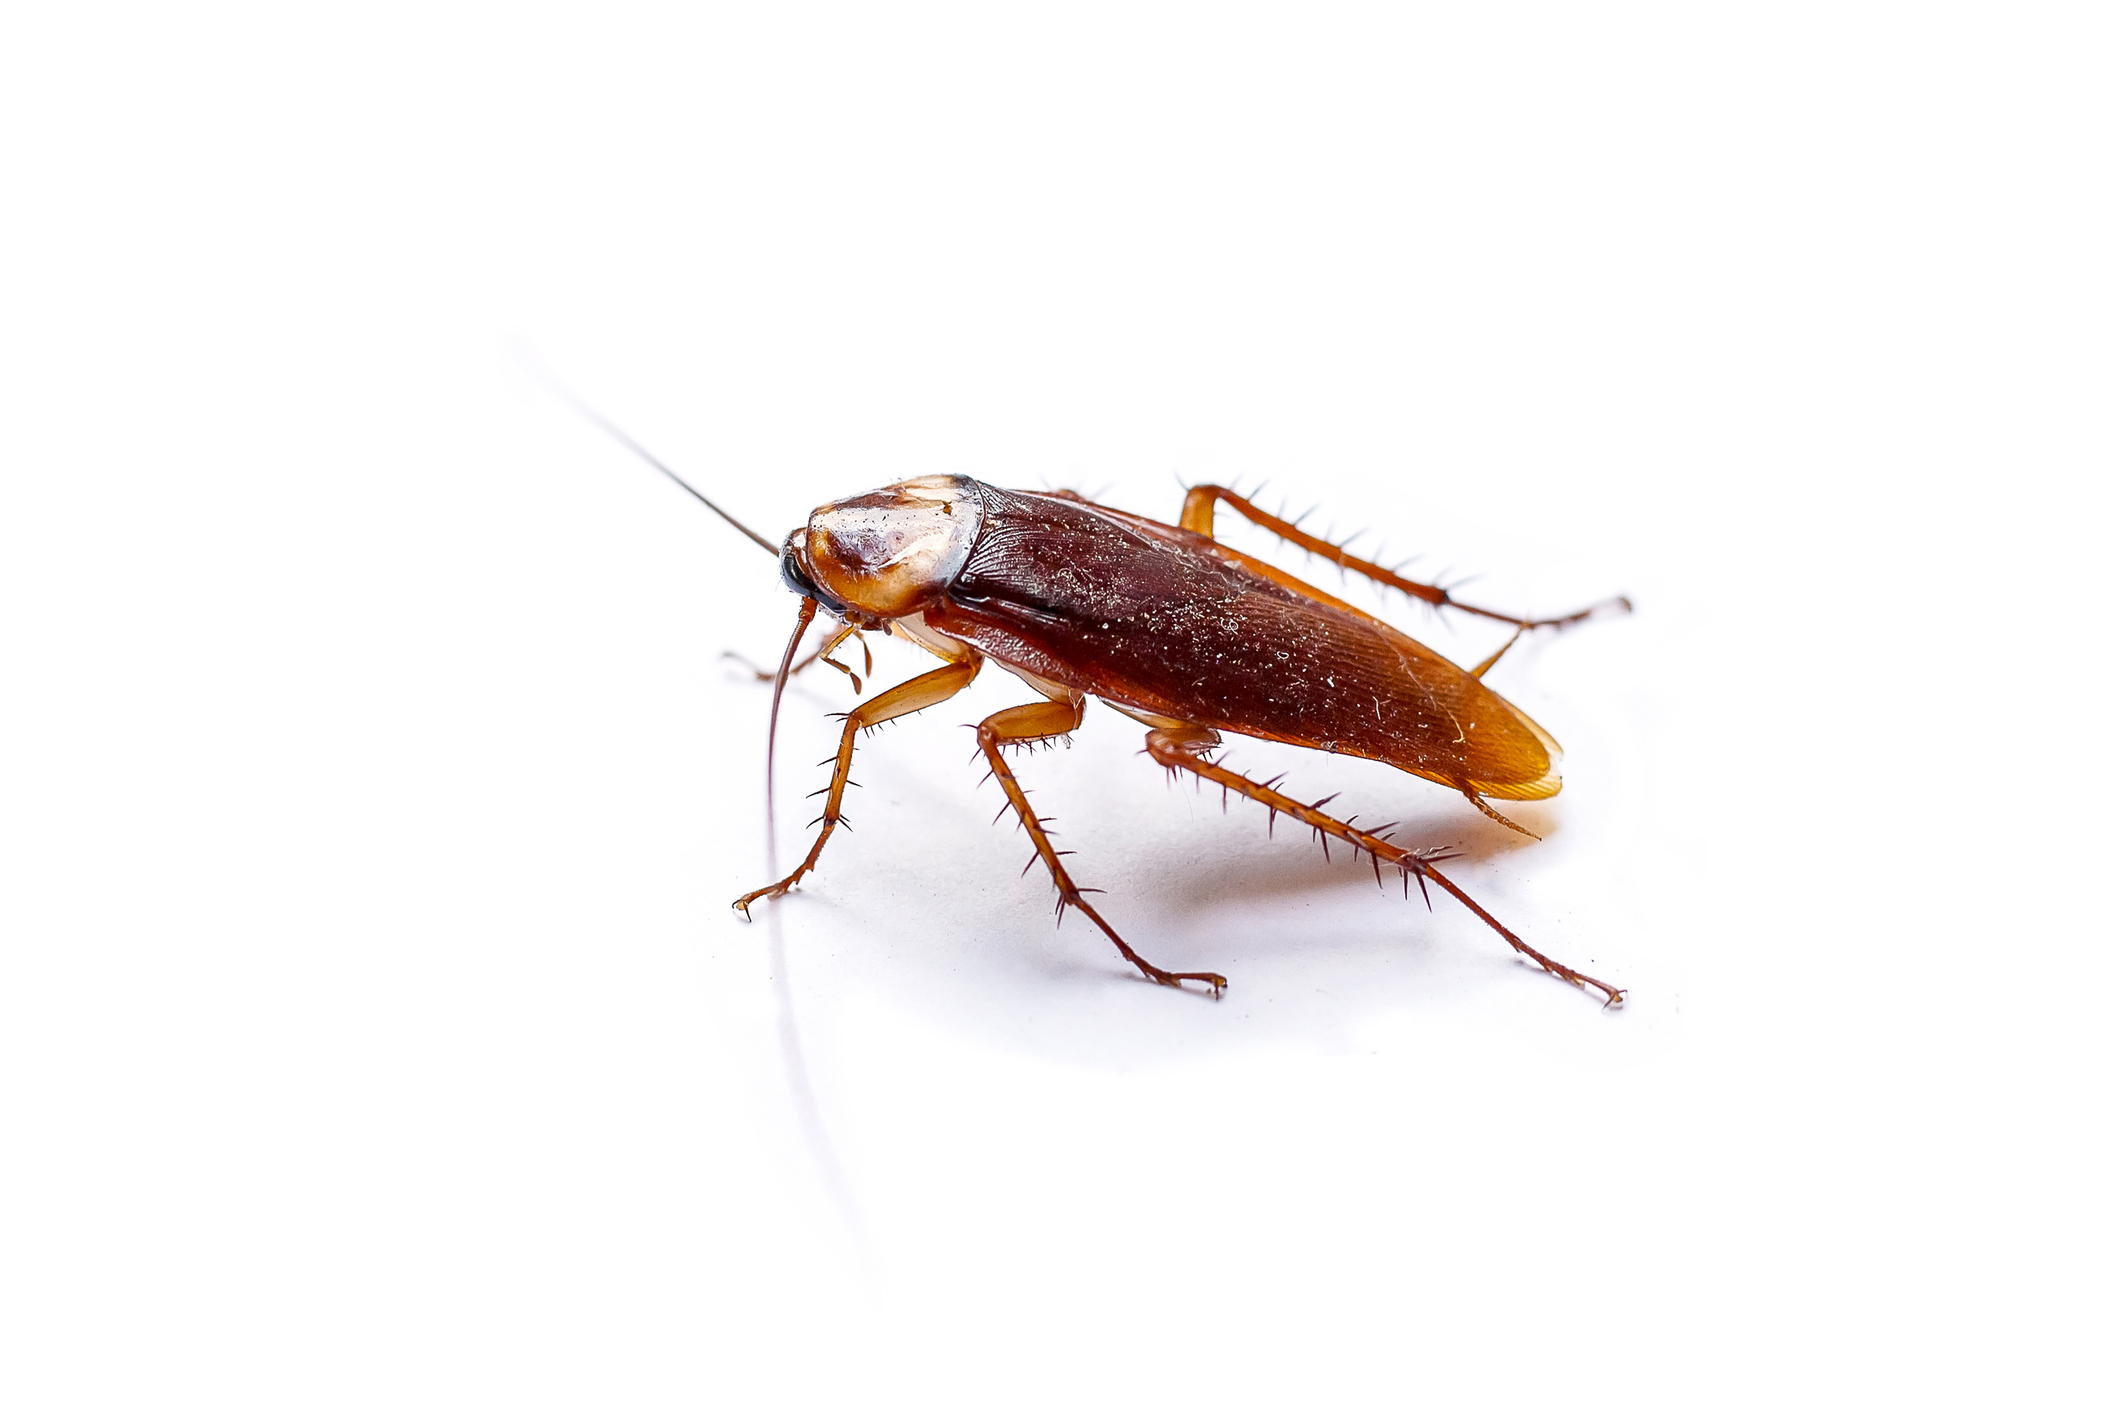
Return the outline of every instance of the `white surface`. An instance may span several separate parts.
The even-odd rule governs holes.
[[[2091,1406],[2111,1399],[2113,960],[2105,808],[2116,319],[2114,33],[2087,8],[1769,7],[1751,14],[1643,6],[1438,13],[779,9],[762,16],[369,7],[326,22],[262,8],[16,20],[6,45],[4,748],[0,1020],[0,1396],[10,1408],[1619,1407]],[[1525,848],[1435,788],[1385,770],[1243,743],[1236,762],[1470,851],[1462,881],[1539,945],[1631,989],[1617,1014],[1522,966],[1447,900],[1432,915],[1244,808],[1167,787],[1111,712],[1022,771],[1121,929],[1163,964],[1230,974],[1221,1003],[1143,986],[1079,919],[1059,929],[959,725],[1024,695],[1002,674],[864,746],[855,823],[771,934],[725,907],[760,879],[764,694],[715,655],[775,653],[794,611],[765,557],[556,405],[521,368],[521,345],[773,537],[820,501],[936,470],[1080,490],[1169,517],[1185,480],[1254,483],[1463,572],[1497,606],[1553,611],[1624,589],[1642,611],[1517,651],[1492,679],[1568,746],[1566,792],[1517,814],[1549,837]],[[783,721],[783,859],[797,846],[844,683],[796,686]],[[1393,609],[1416,634],[1471,662],[1499,637]]]

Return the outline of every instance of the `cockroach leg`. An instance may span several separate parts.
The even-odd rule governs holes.
[[[747,657],[733,650],[725,650],[718,656],[722,660],[734,662],[762,682],[771,682],[776,675],[774,671],[761,668]],[[818,660],[819,653],[814,651],[791,664],[789,675],[791,679]]]
[[[1413,851],[1400,848],[1377,835],[1357,828],[1261,783],[1256,782],[1200,755],[1216,742],[1215,734],[1203,727],[1157,728],[1146,735],[1150,757],[1169,770],[1183,769],[1265,804],[1272,812],[1288,814],[1310,828],[1336,837],[1425,883],[1432,881],[1456,898],[1514,948],[1552,974],[1582,989],[1594,989],[1604,994],[1608,1007],[1622,1004],[1626,992],[1544,956],[1521,939],[1434,867],[1446,855],[1433,851]]]
[[[860,628],[850,624],[826,635],[815,650],[792,664],[788,675],[792,678],[809,666],[820,661],[849,676],[858,695],[861,690],[862,677],[828,655],[850,636],[860,642],[864,655],[864,673],[873,672],[873,664],[866,641],[860,639]],[[773,671],[761,669],[735,651],[726,651],[720,655],[723,659],[734,661],[753,673],[759,681],[771,681],[776,675]]]
[[[827,840],[842,821],[841,803],[849,780],[856,738],[861,731],[947,700],[968,685],[977,674],[981,659],[975,656],[933,670],[894,687],[853,709],[846,716],[822,819],[823,828],[801,864],[784,879],[751,892],[736,900],[733,907],[747,916],[750,905],[761,898],[784,895],[806,873],[814,868]]]
[[[1159,968],[1135,952],[1083,897],[1083,891],[1074,883],[1053,846],[1043,822],[1033,811],[1026,795],[1002,756],[1004,744],[1030,742],[1062,735],[1080,727],[1085,712],[1082,699],[1071,701],[1045,701],[1006,709],[983,720],[977,728],[980,748],[1036,850],[1036,858],[1046,863],[1060,896],[1060,908],[1074,907],[1100,929],[1127,960],[1151,980],[1164,986],[1179,987],[1187,980],[1204,983],[1212,995],[1220,996],[1228,981],[1216,973],[1172,972]]]
[[[1476,679],[1482,678],[1523,635],[1528,625],[1520,624],[1509,640],[1475,667],[1467,671],[1470,676]]]
[[[866,643],[860,639],[860,631],[856,626],[849,624],[818,649],[817,657],[820,661],[844,674],[850,679],[855,693],[859,695],[862,690],[863,677],[829,655],[849,637],[855,637],[864,650],[865,671],[873,671]]]
[[[1524,628],[1564,627],[1581,622],[1609,609],[1630,613],[1632,605],[1626,597],[1620,595],[1566,615],[1540,619],[1498,612],[1460,602],[1443,586],[1411,581],[1380,565],[1348,553],[1343,546],[1301,530],[1297,524],[1264,511],[1247,498],[1226,488],[1205,484],[1189,488],[1178,523],[1181,527],[1212,539],[1215,504],[1220,500],[1254,523],[1346,570],[1352,570],[1439,608],[1448,607]]]
[[[1502,814],[1487,803],[1469,783],[1459,782],[1459,789],[1473,806],[1491,819],[1509,829],[1534,840],[1540,840],[1540,836]]]

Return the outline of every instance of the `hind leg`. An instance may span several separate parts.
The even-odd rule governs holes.
[[[1258,783],[1205,758],[1204,753],[1220,741],[1214,730],[1198,727],[1153,730],[1146,736],[1150,756],[1169,771],[1185,771],[1266,805],[1273,813],[1288,814],[1324,837],[1338,838],[1421,883],[1425,895],[1431,881],[1456,898],[1514,948],[1548,972],[1580,988],[1595,989],[1604,994],[1607,1007],[1621,1004],[1626,992],[1568,967],[1533,949],[1434,867],[1452,855],[1438,850],[1409,851],[1390,844],[1388,840],[1322,812],[1323,801],[1307,805],[1274,789],[1271,784]]]
[[[1214,507],[1219,500],[1261,527],[1347,570],[1351,570],[1439,608],[1447,607],[1525,628],[1562,627],[1581,622],[1608,608],[1629,613],[1633,605],[1621,595],[1566,615],[1537,619],[1490,610],[1460,602],[1445,587],[1408,580],[1387,568],[1351,554],[1328,540],[1304,532],[1295,524],[1265,512],[1241,495],[1217,485],[1198,485],[1188,490],[1179,522],[1182,528],[1213,538]]]

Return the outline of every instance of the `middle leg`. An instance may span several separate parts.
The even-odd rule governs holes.
[[[1043,820],[1032,811],[1028,798],[1001,754],[1006,743],[1024,743],[1066,734],[1080,726],[1084,715],[1083,699],[1071,701],[1044,701],[1006,709],[983,720],[977,729],[980,749],[1036,849],[1035,859],[1046,863],[1059,895],[1058,911],[1073,906],[1100,929],[1125,957],[1149,979],[1162,985],[1178,987],[1185,981],[1200,981],[1217,997],[1228,983],[1222,975],[1206,972],[1172,972],[1159,968],[1136,953],[1083,897],[1083,892],[1071,879],[1050,839]]]

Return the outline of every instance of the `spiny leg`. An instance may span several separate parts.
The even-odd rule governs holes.
[[[1422,883],[1426,898],[1428,881],[1433,881],[1467,907],[1514,948],[1552,974],[1581,988],[1594,988],[1605,994],[1607,1006],[1620,1005],[1626,992],[1574,970],[1533,949],[1434,867],[1437,862],[1454,856],[1440,850],[1409,851],[1390,844],[1388,840],[1326,814],[1318,808],[1324,801],[1307,805],[1274,789],[1272,785],[1257,783],[1200,755],[1220,741],[1216,733],[1206,728],[1155,729],[1147,734],[1148,753],[1169,771],[1183,770],[1267,805],[1271,811],[1288,814],[1310,828],[1344,841]]]
[[[1046,701],[1006,709],[983,720],[978,727],[979,747],[1035,847],[1036,857],[1047,865],[1060,897],[1058,910],[1073,906],[1101,930],[1128,961],[1154,982],[1174,988],[1189,980],[1202,982],[1218,997],[1228,982],[1216,973],[1172,972],[1159,968],[1136,953],[1088,902],[1067,872],[1040,819],[1031,809],[1026,795],[1002,756],[1002,747],[1009,743],[1026,743],[1065,734],[1080,726],[1085,712],[1082,699],[1070,702]]]
[[[1447,607],[1526,628],[1563,627],[1580,622],[1608,608],[1629,612],[1633,605],[1621,595],[1566,615],[1538,620],[1495,611],[1460,602],[1445,587],[1410,581],[1387,568],[1351,554],[1328,540],[1304,532],[1295,524],[1265,512],[1243,496],[1217,485],[1198,485],[1188,490],[1179,521],[1180,527],[1213,538],[1214,509],[1218,500],[1227,504],[1254,523],[1344,569],[1351,570],[1440,608]]]
[[[850,774],[856,738],[859,732],[947,700],[971,682],[979,670],[980,658],[973,657],[932,670],[890,689],[846,714],[822,820],[823,828],[801,864],[784,879],[751,892],[736,900],[733,907],[747,916],[749,906],[762,897],[783,895],[806,873],[814,868],[825,844],[843,819],[841,804]]]

